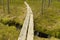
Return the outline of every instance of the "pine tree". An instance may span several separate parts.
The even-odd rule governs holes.
[[[44,5],[44,0],[42,0],[42,5],[41,12],[43,16],[43,8],[44,10],[43,3]]]
[[[48,6],[49,8],[51,4],[51,0],[48,0]]]
[[[10,11],[10,7],[9,9],[10,4],[10,2],[9,4],[10,0],[7,0],[7,10],[9,15]]]
[[[2,0],[3,10],[4,14],[5,12],[4,1],[5,0]]]

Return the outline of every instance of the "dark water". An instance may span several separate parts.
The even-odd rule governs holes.
[[[34,35],[40,37],[45,38],[49,38],[51,36],[49,34],[41,33],[43,32],[34,31]]]

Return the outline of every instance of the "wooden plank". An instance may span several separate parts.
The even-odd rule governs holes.
[[[27,13],[26,17],[24,21],[24,23],[21,30],[18,40],[25,40],[26,38],[27,31],[29,19],[29,11],[28,13],[29,6],[28,8],[26,1],[25,4],[27,7]]]
[[[26,2],[24,2],[27,7],[27,16],[26,17],[22,28],[18,40],[33,40],[33,37],[34,37],[33,26],[35,25],[33,24],[33,14],[31,9],[29,6]],[[28,30],[28,33],[27,33],[27,30]],[[29,26],[28,25],[29,24]],[[28,28],[28,29],[27,28]],[[27,36],[27,37],[26,37]]]
[[[33,23],[33,13],[32,13],[32,10],[30,10],[30,22],[29,22],[29,28],[28,28],[27,40],[33,40],[33,37],[34,37],[34,30],[33,30],[34,28],[33,28],[34,27],[34,23]],[[31,8],[30,8],[31,9]]]

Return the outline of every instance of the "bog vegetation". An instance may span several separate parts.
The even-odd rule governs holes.
[[[42,0],[26,0],[27,2],[30,6],[34,14],[34,30],[36,30],[36,31],[45,33],[57,38],[60,38],[60,30],[59,32],[60,28],[60,1],[58,0],[44,0],[46,1]],[[26,13],[26,7],[24,3],[25,0],[0,0],[0,40],[17,40],[17,39],[19,35],[19,33],[24,21]],[[18,25],[18,26],[17,27],[17,25]],[[36,38],[37,38],[37,37],[36,36]]]

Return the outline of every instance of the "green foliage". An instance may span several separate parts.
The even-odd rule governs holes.
[[[18,30],[13,26],[9,27],[4,25],[0,23],[0,40],[9,40],[7,39],[12,40],[17,40],[18,36],[20,30]]]
[[[5,24],[6,23],[11,20],[7,17],[5,17],[1,19],[1,22]]]
[[[42,9],[41,10],[42,6],[42,0],[26,0],[30,7],[31,7],[34,14],[34,25],[35,23],[34,27],[35,25],[35,30],[46,33],[47,34],[52,35],[52,36],[60,38],[60,30],[59,32],[60,28],[60,2],[57,0],[53,0],[51,3],[50,7],[48,7],[48,0],[46,0],[46,2],[44,4],[45,6],[43,10],[43,14],[41,13]],[[4,13],[0,11],[1,13],[0,14],[3,14],[6,16],[2,16],[0,15],[0,39],[3,40],[9,40],[7,39],[12,40],[17,40],[19,34],[19,30],[16,29],[15,26],[10,26],[10,27],[7,25],[3,25],[6,23],[11,20],[17,22],[15,23],[20,23],[22,25],[24,21],[25,16],[26,14],[25,15],[26,11],[26,7],[24,3],[24,0],[10,0],[10,14],[7,14],[7,0],[4,0],[5,13]],[[0,9],[1,11],[3,7],[0,5]],[[5,15],[9,15],[9,17],[8,17]],[[15,17],[12,19],[10,18]],[[2,25],[2,23],[3,23],[3,24]]]
[[[45,6],[43,10],[43,14],[41,14],[41,8],[42,8],[41,4],[42,0],[38,1],[31,1],[29,0],[28,2],[30,6],[31,7],[34,14],[34,25],[35,23],[34,27],[35,25],[35,30],[46,33],[47,34],[58,37],[59,33],[60,35],[59,31],[56,31],[60,29],[60,12],[59,11],[60,7],[58,6],[60,6],[60,2],[56,0],[52,0],[50,7],[48,7],[48,1],[46,0],[46,3],[44,4]]]

